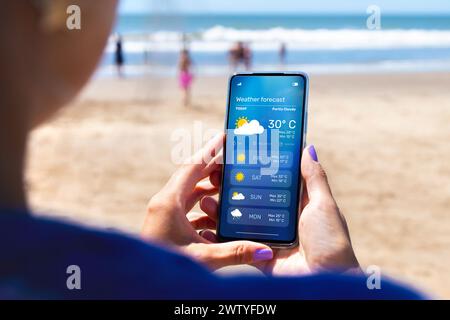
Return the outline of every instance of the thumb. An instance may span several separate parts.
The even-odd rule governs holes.
[[[302,158],[301,167],[302,176],[304,180],[306,186],[308,197],[310,202],[334,201],[328,182],[326,173],[318,161],[318,157],[315,149],[313,145],[310,145],[304,149]]]
[[[273,252],[271,248],[263,244],[249,241],[231,241],[233,242],[221,243],[212,243],[207,244],[203,243],[194,243],[190,245],[188,250],[196,256],[200,261],[204,263],[210,268],[214,270],[227,266],[232,265],[249,264],[273,259]]]

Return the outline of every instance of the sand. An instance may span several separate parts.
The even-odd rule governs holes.
[[[327,171],[334,194],[348,221],[356,253],[363,266],[379,265],[383,273],[405,281],[426,291],[435,297],[450,298],[450,73],[429,74],[319,75],[311,76],[310,111],[308,141],[316,146],[320,161]],[[223,129],[227,81],[225,77],[204,77],[195,80],[193,107],[182,107],[175,79],[167,78],[125,79],[94,79],[86,88],[77,100],[63,110],[50,122],[36,129],[31,135],[27,175],[30,203],[35,210],[48,215],[103,228],[112,228],[133,234],[138,232],[144,219],[146,202],[165,182],[177,166],[171,162],[171,133],[175,127],[193,131],[195,121],[200,121],[205,129]]]

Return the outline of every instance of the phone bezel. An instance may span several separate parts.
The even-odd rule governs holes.
[[[308,75],[303,72],[247,72],[245,73],[236,73],[231,76],[228,82],[228,94],[225,121],[225,129],[224,127],[225,134],[228,127],[229,119],[230,100],[232,87],[231,84],[233,79],[238,76],[301,76],[304,80],[304,89],[302,114],[303,122],[303,129],[300,143],[301,147],[298,167],[301,165],[302,151],[306,144],[306,138],[308,111],[308,103],[309,81]],[[219,241],[224,242],[240,240],[246,240],[264,243],[272,247],[285,248],[293,247],[298,245],[298,232],[295,232],[294,239],[286,241],[278,240],[273,240],[269,241],[265,240],[248,238],[226,237],[220,234],[221,218],[222,213],[221,211],[223,187],[223,182],[220,185],[219,194],[218,221],[217,223],[216,234]],[[297,216],[295,230],[298,230],[299,216],[299,205],[303,190],[303,180],[301,176],[301,170],[299,170],[299,177],[300,185],[296,210]],[[226,143],[224,143],[223,151],[224,157],[224,162],[225,164]],[[224,165],[221,173],[223,181],[224,177]]]

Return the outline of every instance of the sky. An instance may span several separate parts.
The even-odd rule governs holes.
[[[148,12],[159,13],[179,13],[194,14],[198,13],[223,14],[227,13],[240,14],[238,13],[247,14],[253,13],[258,14],[291,13],[314,13],[318,14],[323,13],[347,14],[365,13],[368,6],[373,4],[379,6],[383,14],[408,14],[429,13],[450,14],[450,0],[349,0],[343,0],[339,1],[333,0],[121,0],[120,9],[120,13],[144,13]]]

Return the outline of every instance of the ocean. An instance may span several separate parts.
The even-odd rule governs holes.
[[[113,31],[122,35],[125,60],[125,73],[129,76],[137,76],[147,74],[163,76],[175,76],[178,55],[185,38],[193,59],[195,74],[227,74],[232,71],[228,64],[228,49],[237,41],[242,41],[248,44],[252,52],[252,69],[257,71],[300,70],[312,73],[394,72],[441,71],[450,71],[450,15],[427,15],[381,16],[381,27],[378,31],[368,29],[366,23],[368,15],[143,15],[120,15]],[[114,75],[114,37],[109,42],[98,74],[104,76]],[[287,51],[284,63],[280,63],[279,50],[281,43],[285,44]]]

